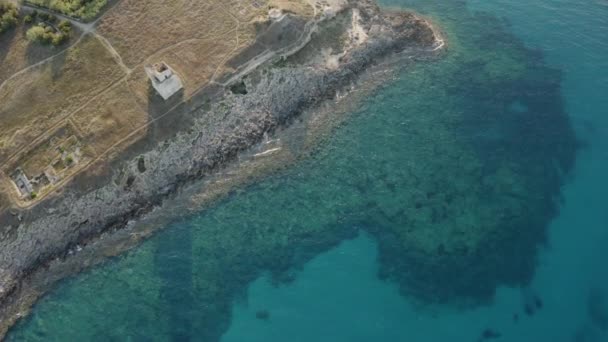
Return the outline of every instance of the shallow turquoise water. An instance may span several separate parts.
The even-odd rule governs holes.
[[[324,341],[478,341],[486,328],[501,335],[500,341],[608,341],[608,306],[590,304],[608,296],[608,275],[604,264],[608,257],[608,212],[606,202],[608,159],[608,3],[601,0],[541,0],[529,2],[506,0],[457,2],[386,0],[385,5],[411,7],[434,17],[449,35],[451,56],[442,61],[403,72],[398,81],[369,98],[344,128],[311,160],[238,193],[209,210],[178,222],[126,255],[63,283],[36,306],[32,315],[13,330],[8,340],[23,341],[121,340]],[[477,263],[498,269],[476,277],[446,273],[441,287],[423,272],[408,271],[407,254],[393,246],[392,235],[384,235],[380,227],[413,225],[425,228],[424,214],[413,217],[401,207],[421,189],[450,188],[462,184],[472,203],[467,212],[487,210],[481,202],[495,202],[506,205],[500,191],[483,196],[486,187],[474,192],[476,172],[460,171],[476,161],[489,168],[506,160],[529,167],[515,170],[541,185],[523,187],[542,192],[538,203],[529,198],[531,227],[542,226],[546,236],[520,234],[503,243],[517,248],[496,247],[501,260],[481,259]],[[572,126],[585,147],[577,150],[577,163],[566,177],[568,182],[555,184],[553,174],[530,171],[548,155],[551,163],[569,165],[573,142],[566,128]],[[464,308],[440,301],[421,305],[414,297],[451,299],[462,295],[483,297],[483,304]],[[561,187],[563,199],[557,209],[540,204]],[[540,298],[542,306],[529,315],[524,311],[531,298]],[[537,264],[529,248],[546,238],[548,244],[541,246]],[[539,118],[522,123],[520,114],[529,110]],[[439,174],[414,184],[409,179],[431,173]],[[521,68],[522,60],[533,60],[533,67]],[[558,113],[567,113],[571,121],[564,122]],[[515,100],[507,103],[501,99],[512,95]],[[492,61],[481,65],[479,56]],[[421,278],[422,287],[410,285]],[[450,158],[466,161],[464,167]],[[470,15],[483,10],[490,15]],[[523,43],[529,50],[515,49]],[[372,233],[358,233],[359,227]]]

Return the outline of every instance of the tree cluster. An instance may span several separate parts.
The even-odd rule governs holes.
[[[27,2],[33,4],[51,9],[51,10],[59,12],[63,14],[81,19],[85,21],[89,21],[96,17],[102,8],[107,4],[107,0],[55,0],[51,1],[45,0],[27,0]]]
[[[19,10],[14,4],[0,1],[0,34],[3,33],[16,26],[18,22]]]
[[[70,38],[72,27],[70,22],[66,20],[58,21],[57,17],[44,13],[37,13],[35,10],[33,13],[23,18],[25,23],[36,24],[26,31],[26,35],[27,39],[33,42],[44,44],[50,44],[57,46],[65,42]]]

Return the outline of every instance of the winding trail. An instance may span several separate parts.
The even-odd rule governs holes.
[[[37,7],[27,4],[21,4],[21,9],[26,12],[30,12],[36,11],[40,13],[44,13],[55,16],[63,20],[66,20],[72,24],[72,26],[78,28],[80,32],[80,36],[72,43],[57,53],[42,60],[26,67],[16,72],[1,83],[0,84],[0,92],[8,82],[16,77],[25,73],[30,70],[47,63],[64,53],[70,48],[77,45],[89,33],[96,33],[95,25],[104,17],[101,16],[91,23],[84,23],[82,22],[56,12]],[[18,1],[12,0],[11,2],[18,4]],[[113,7],[106,11],[107,14]],[[112,51],[116,52],[112,47]],[[109,47],[104,44],[107,48]],[[110,47],[112,46],[108,43]]]
[[[105,158],[118,147],[139,134],[149,126],[165,117],[178,107],[199,94],[209,85],[215,84],[226,86],[238,80],[270,60],[277,57],[287,57],[297,52],[309,43],[320,22],[324,21],[326,17],[322,15],[313,17],[305,26],[298,39],[291,44],[280,49],[275,50],[267,49],[240,66],[234,72],[231,77],[223,82],[215,81],[227,59],[239,49],[239,28],[242,23],[231,13],[227,12],[235,21],[236,43],[234,49],[229,52],[215,70],[208,82],[197,88],[190,96],[155,118],[136,128],[104,151],[99,151],[95,157],[78,169],[82,170]],[[107,39],[96,32],[96,25],[105,15],[101,16],[91,23],[84,23],[52,11],[42,9],[29,5],[23,5],[22,8],[31,11],[35,10],[57,16],[70,22],[81,31],[80,37],[71,45],[55,55],[21,70],[14,74],[0,85],[0,92],[6,82],[28,71],[51,61],[56,57],[64,53],[71,47],[79,43],[88,33],[98,39],[125,73],[123,77],[110,84],[84,104],[62,118],[50,128],[31,142],[14,153],[0,167],[3,167],[27,150],[44,139],[48,134],[71,118],[76,113],[84,108],[93,101],[125,81],[129,82],[128,77],[139,64],[130,69],[124,62],[121,56]],[[57,189],[71,181],[79,172],[75,172],[56,184]],[[24,208],[31,208],[40,202],[24,203],[16,201],[17,206]],[[170,46],[176,46],[192,39],[187,39]],[[112,10],[121,1],[117,1],[115,5],[104,13],[105,14]],[[276,24],[285,18],[281,19],[272,24]]]
[[[75,27],[79,28],[84,33],[92,32],[97,21],[97,20],[90,23],[86,23],[81,21],[75,20],[74,18],[67,16],[55,11],[50,10],[40,7],[31,5],[27,3],[23,3],[20,9],[30,12],[36,11],[40,13],[43,13],[54,16],[60,19],[68,21]]]
[[[51,61],[55,58],[64,53],[70,48],[76,45],[84,38],[85,34],[82,34],[78,39],[61,51],[56,54],[46,58],[38,62],[28,66],[16,72],[6,79],[0,84],[0,92],[6,84],[11,80],[23,74],[32,69],[47,63]]]
[[[21,10],[30,13],[35,11],[52,15],[69,22],[80,31],[80,36],[72,43],[57,53],[42,60],[26,67],[14,73],[0,84],[0,92],[13,79],[33,69],[48,63],[57,57],[66,53],[72,47],[78,44],[89,34],[91,34],[100,41],[100,42],[126,74],[127,76],[133,71],[125,65],[120,55],[106,38],[96,32],[96,24],[103,18],[103,14],[95,20],[89,23],[85,23],[57,12],[24,3],[21,6]],[[15,152],[7,157],[5,161],[0,165],[0,169],[4,167],[12,160],[13,160],[23,152],[43,139],[44,139],[47,133],[52,131],[63,124],[65,120],[71,118],[73,114],[80,110],[95,99],[109,91],[126,78],[126,76],[111,84],[76,110],[58,120],[58,122],[53,125],[30,143],[20,148]],[[111,11],[121,1],[117,1],[113,6],[104,12],[105,14]],[[15,0],[9,0],[18,6],[20,1]]]
[[[126,65],[123,61],[122,57],[120,55],[106,38],[99,34],[95,32],[93,34],[108,51],[112,56],[117,63],[123,70],[127,75],[131,74],[132,70],[132,69],[127,66]]]

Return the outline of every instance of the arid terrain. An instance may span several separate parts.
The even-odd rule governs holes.
[[[145,134],[149,123],[165,116],[209,84],[226,85],[226,76],[251,63],[251,58],[259,56],[255,64],[263,62],[284,44],[280,36],[253,45],[257,36],[271,25],[270,12],[295,14],[303,23],[329,4],[313,6],[305,0],[286,0],[178,1],[156,0],[148,1],[124,0],[111,2],[98,18],[87,24],[71,19],[77,31],[68,43],[60,47],[40,46],[25,40],[25,28],[17,27],[0,37],[0,57],[3,67],[0,72],[0,182],[5,198],[0,200],[0,211],[9,206],[30,207],[61,188],[76,175],[112,153],[125,148]],[[184,88],[167,102],[162,101],[151,88],[143,66],[163,61],[167,63],[182,80]],[[27,193],[19,192],[15,185],[14,174],[20,168],[30,180],[49,171],[55,179],[47,180]],[[76,154],[65,153],[60,140],[71,138]],[[252,52],[245,58],[231,60],[249,47]],[[24,4],[23,12],[33,9]]]

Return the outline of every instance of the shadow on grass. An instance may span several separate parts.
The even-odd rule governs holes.
[[[4,60],[5,60],[10,50],[9,48],[12,44],[17,32],[16,30],[19,28],[14,28],[10,30],[3,33],[0,33],[0,65],[2,65]],[[3,81],[0,78],[0,82]]]

